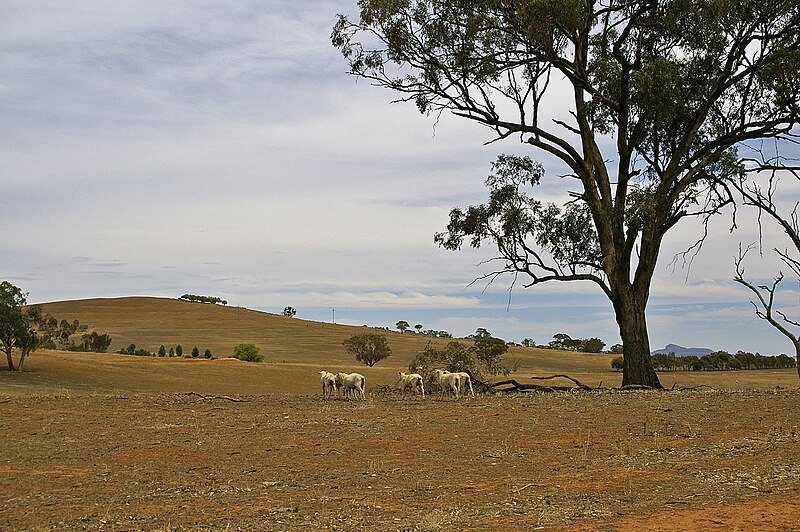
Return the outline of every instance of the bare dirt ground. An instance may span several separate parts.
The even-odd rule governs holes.
[[[313,365],[269,363],[258,368],[236,361],[191,361],[37,352],[22,374],[0,371],[0,430],[5,444],[0,462],[0,530],[766,530],[800,530],[800,462],[798,458],[800,394],[796,386],[778,388],[627,392],[611,391],[485,396],[452,401],[434,394],[421,401],[373,387],[367,401],[321,400]],[[396,368],[368,372],[368,383],[389,383]],[[756,379],[744,371],[729,379]]]

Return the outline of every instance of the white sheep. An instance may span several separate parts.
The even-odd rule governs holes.
[[[456,375],[459,381],[458,384],[459,392],[463,389],[466,383],[469,387],[470,393],[472,397],[475,397],[471,381],[471,378],[469,374],[465,372],[452,372],[451,375]]]
[[[348,374],[339,372],[336,376],[336,381],[344,391],[345,398],[354,393],[356,399],[361,398],[362,400],[366,400],[365,393],[365,377],[358,373],[354,373]]]
[[[331,397],[332,393],[336,391],[336,375],[330,372],[323,370],[319,372],[322,389],[323,399],[328,399]]]
[[[436,374],[438,382],[443,394],[453,393],[453,394],[457,400],[459,397],[461,381],[458,375],[445,370],[437,369]]]
[[[401,371],[399,374],[400,381],[399,386],[403,395],[405,395],[406,391],[410,388],[412,394],[415,394],[417,390],[419,390],[423,399],[425,396],[423,378],[420,374],[416,373],[407,374]]]

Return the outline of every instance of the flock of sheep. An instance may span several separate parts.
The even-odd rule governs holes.
[[[333,373],[323,370],[319,372],[323,399],[330,399],[334,393],[343,394],[345,398],[350,398],[366,400],[365,389],[366,378],[358,373]],[[444,396],[452,394],[457,400],[468,386],[471,397],[475,397],[470,376],[465,372],[452,372],[438,369],[436,373],[436,378]],[[398,386],[404,396],[409,391],[414,396],[418,391],[424,400],[425,395],[424,380],[419,373],[407,373],[400,371]]]

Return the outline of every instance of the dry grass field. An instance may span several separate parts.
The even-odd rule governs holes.
[[[388,333],[393,356],[371,368],[356,365],[340,342],[364,328],[315,323],[240,309],[152,298],[127,298],[46,304],[45,310],[59,318],[76,319],[113,338],[113,351],[132,343],[150,350],[181,343],[186,354],[195,345],[222,358],[239,342],[259,344],[267,361],[257,365],[230,359],[202,360],[36,351],[19,374],[0,370],[0,424],[5,444],[0,463],[0,530],[796,530],[800,529],[800,467],[797,451],[800,440],[800,393],[795,370],[661,374],[668,391],[618,392],[620,375],[610,371],[610,357],[517,348],[509,355],[519,366],[513,378],[530,383],[529,376],[565,373],[595,387],[603,382],[603,391],[484,395],[453,402],[433,393],[424,400],[404,398],[392,388],[396,375],[428,341],[415,335]],[[367,377],[368,401],[322,400],[316,373],[322,369],[360,371]]]

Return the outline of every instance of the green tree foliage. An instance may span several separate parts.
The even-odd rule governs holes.
[[[506,375],[510,373],[510,369],[504,365],[502,359],[509,349],[507,343],[501,339],[492,337],[485,329],[478,329],[485,334],[475,335],[473,343],[473,351],[476,357],[485,367],[488,372],[493,375],[501,374]]]
[[[59,326],[59,320],[50,314],[42,313],[40,307],[36,307],[36,326],[40,339],[40,347],[47,349],[57,349],[56,338],[60,337]]]
[[[676,371],[680,370],[705,371],[748,370],[773,369],[781,369],[796,368],[796,363],[794,358],[784,354],[777,356],[768,356],[740,351],[733,355],[725,351],[717,351],[700,357],[694,356],[677,356],[673,353],[668,354],[662,353],[656,353],[651,356],[654,368],[659,371]],[[612,368],[618,369],[615,365],[616,357],[612,363]]]
[[[297,310],[290,306],[286,306],[288,307],[285,307],[282,313],[282,315],[289,317],[293,317],[297,314]]]
[[[250,343],[246,343],[244,344],[239,344],[234,347],[234,351],[233,358],[249,362],[264,362],[264,357],[257,345]]]
[[[409,329],[410,326],[408,322],[404,320],[403,320],[396,322],[396,327],[401,333],[405,333],[405,331]]]
[[[137,348],[135,344],[131,343],[128,347],[119,349],[119,353],[121,354],[150,357],[155,356],[153,353],[143,348]]]
[[[582,344],[580,350],[587,353],[601,353],[605,347],[605,342],[598,338],[594,338],[582,339]]]
[[[477,383],[485,382],[488,375],[508,374],[510,370],[504,363],[502,357],[508,350],[508,345],[504,340],[492,337],[486,329],[480,328],[471,336],[473,343],[469,345],[459,341],[448,342],[443,348],[436,347],[430,341],[426,346],[412,361],[409,366],[409,371],[421,373],[430,387],[436,385],[435,370],[441,369],[453,372],[464,371],[470,374],[471,378]]]
[[[76,318],[71,323],[65,319],[60,320],[48,314],[42,312],[40,307],[34,306],[29,309],[39,336],[39,347],[51,349],[59,349],[71,351],[98,352],[105,353],[113,340],[108,334],[101,334],[95,331],[81,335],[80,340],[77,342],[72,338],[76,333],[86,331],[89,326],[81,324]]]
[[[800,48],[800,4],[790,0],[767,2],[731,0],[703,1],[648,0],[593,2],[504,2],[464,0],[360,0],[358,21],[341,16],[332,31],[332,43],[343,52],[353,75],[400,94],[398,99],[414,102],[421,112],[436,115],[448,111],[491,129],[499,140],[514,139],[568,167],[570,203],[548,206],[528,195],[544,177],[543,167],[525,156],[499,156],[486,182],[490,199],[482,205],[452,211],[447,231],[436,236],[437,243],[451,250],[488,242],[498,250],[497,267],[487,278],[506,273],[526,276],[529,286],[554,281],[587,281],[598,286],[614,307],[624,349],[623,384],[660,385],[652,365],[645,312],[662,243],[668,232],[686,218],[698,218],[705,226],[698,243],[708,231],[708,219],[736,199],[731,193],[765,140],[779,147],[796,141],[800,108]],[[542,120],[542,109],[563,109],[555,120]],[[773,168],[783,166],[792,160],[778,156],[767,161]]]
[[[39,340],[34,326],[34,322],[37,315],[38,309],[34,309],[32,313],[23,308],[27,302],[27,294],[19,288],[7,281],[3,281],[0,285],[0,348],[6,355],[9,371],[21,370],[26,356],[34,351],[39,346]],[[12,354],[14,349],[18,350],[20,354],[19,361],[15,367]]]
[[[86,333],[81,336],[81,342],[78,350],[88,352],[105,353],[110,345],[112,341],[111,337],[107,334],[99,334],[93,330],[91,333]]]
[[[57,333],[58,334],[56,340],[59,349],[69,350],[72,348],[73,344],[70,339],[71,336],[77,332],[88,329],[88,327],[79,323],[79,320],[75,319],[71,323],[64,319],[59,322],[59,327]]]
[[[409,366],[409,371],[418,373],[422,375],[428,388],[433,390],[437,385],[435,371],[439,369],[455,372],[463,371],[468,372],[474,382],[481,382],[485,381],[484,370],[476,357],[473,349],[468,345],[458,341],[450,341],[442,348],[437,347],[429,341],[424,350],[418,354],[411,362]]]
[[[387,338],[384,335],[372,333],[365,333],[352,336],[344,341],[343,344],[348,352],[355,355],[356,360],[370,367],[374,366],[376,363],[390,356],[392,351],[388,344]]]
[[[575,340],[565,333],[558,333],[553,336],[554,339],[548,343],[548,347],[552,349],[568,350],[573,351],[577,350],[580,343],[580,340]]]
[[[624,364],[623,357],[616,357],[612,359],[611,364],[612,369],[620,371],[624,368]]]
[[[605,347],[605,343],[600,338],[586,338],[572,339],[567,333],[558,333],[553,336],[554,340],[548,343],[548,348],[553,349],[565,350],[592,353],[601,353]]]
[[[168,354],[168,355],[170,358],[175,356],[175,351],[174,347],[170,347]]]
[[[211,350],[207,348],[204,353],[204,358],[209,359],[213,358],[212,357],[212,353]]]
[[[432,337],[437,338],[452,338],[452,334],[446,331],[442,331],[430,329],[422,332],[421,334]]]
[[[163,345],[159,346],[158,355],[160,357],[166,357],[167,352],[165,346]]]
[[[183,294],[179,299],[188,301],[205,303],[214,304],[218,304],[227,305],[227,301],[218,297],[212,296],[205,296],[190,294]]]
[[[191,356],[194,358],[198,358],[200,354],[199,349],[197,346],[194,346],[191,352]]]
[[[178,357],[182,357],[183,355],[183,350],[181,345],[177,345],[175,348],[175,355]]]

